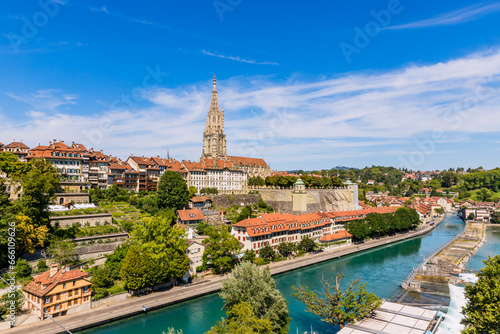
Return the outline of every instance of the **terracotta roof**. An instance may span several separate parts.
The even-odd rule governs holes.
[[[152,157],[151,160],[154,163],[159,167],[163,167],[168,170],[172,170],[178,172],[186,172],[185,168],[184,168],[180,162],[172,158],[168,159],[164,159],[159,157]]]
[[[266,167],[268,166],[266,162],[262,159],[256,158],[241,157],[235,156],[228,156],[228,157],[235,165],[248,166],[259,166]]]
[[[369,213],[391,213],[396,211],[397,207],[382,207],[378,208],[371,208],[362,210],[333,212],[316,212],[298,215],[275,213],[262,214],[259,218],[251,218],[243,220],[232,226],[245,228],[250,237],[270,234],[274,232],[301,229],[305,230],[311,228],[324,226],[332,223],[331,218],[338,222],[343,222],[362,219]]]
[[[189,210],[177,210],[177,214],[178,214],[181,221],[204,220],[206,218],[205,217],[201,211],[202,210],[196,209],[191,209]]]
[[[0,147],[4,146],[4,144],[0,142]]]
[[[226,160],[216,160],[209,158],[203,158],[200,162],[188,161],[182,161],[182,165],[189,171],[206,171],[207,169],[214,170],[212,169],[219,170],[228,169],[234,171],[242,171],[234,165],[232,161]]]
[[[36,147],[31,149],[27,157],[28,159],[33,158],[43,158],[58,159],[56,158],[65,159],[82,160],[82,155],[80,151],[74,148],[67,145],[62,141],[60,142],[52,142],[47,146],[40,145]],[[63,156],[53,156],[52,153],[59,153],[63,155]],[[65,156],[63,154],[68,154],[79,155],[71,157],[69,156]]]
[[[352,235],[346,231],[345,230],[341,230],[331,234],[325,235],[318,241],[322,242],[326,242],[345,239],[352,237]]]
[[[211,201],[212,200],[208,197],[202,196],[194,196],[188,201],[190,201],[194,203],[200,203],[205,202],[209,200]]]
[[[57,284],[75,280],[82,279],[88,276],[88,275],[85,271],[75,270],[66,271],[61,267],[54,276],[50,277],[50,269],[36,277],[36,278],[23,288],[24,291],[28,292],[37,296],[42,297],[48,294]],[[93,283],[89,282],[89,287]],[[42,289],[43,285],[46,288]]]
[[[18,148],[29,149],[28,145],[27,147],[23,142],[13,142],[4,146],[4,148]]]

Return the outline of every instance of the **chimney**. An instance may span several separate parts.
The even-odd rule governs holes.
[[[51,278],[55,275],[56,275],[58,271],[58,267],[55,263],[51,265],[50,270],[49,278]]]
[[[70,270],[70,266],[68,265],[66,265],[63,272],[69,272]]]

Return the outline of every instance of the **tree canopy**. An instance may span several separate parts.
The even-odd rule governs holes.
[[[213,272],[216,274],[222,274],[231,271],[235,264],[235,260],[234,257],[240,248],[239,242],[235,237],[231,235],[226,226],[219,227],[211,226],[205,229],[205,233],[208,237],[201,242],[205,245],[205,250],[202,257],[203,261],[203,267],[206,269],[210,261],[213,266]]]
[[[179,173],[170,170],[166,170],[162,175],[158,184],[157,191],[157,200],[158,208],[177,209],[181,209],[186,206],[189,200],[189,192],[186,181],[182,177]]]
[[[272,322],[268,319],[261,319],[256,316],[251,304],[247,301],[245,301],[237,304],[231,309],[226,312],[228,316],[227,320],[224,319],[216,324],[207,334],[221,334],[225,333],[230,334],[272,334]]]
[[[297,288],[292,286],[294,292],[291,296],[306,304],[306,311],[322,317],[321,321],[334,325],[339,325],[341,329],[348,323],[361,319],[370,312],[381,305],[381,299],[374,294],[367,292],[365,283],[359,283],[359,279],[352,281],[344,291],[340,284],[344,276],[339,274],[332,283],[324,279],[321,281],[323,286],[324,292],[316,292],[311,290],[306,286]]]
[[[247,262],[243,262],[233,270],[232,276],[222,282],[222,287],[220,295],[224,300],[224,310],[233,310],[235,306],[243,302],[249,302],[256,317],[260,319],[266,319],[270,321],[272,325],[272,333],[288,333],[291,319],[289,316],[288,304],[282,294],[276,289],[276,285],[268,268],[260,269],[257,265]]]
[[[489,333],[500,333],[500,254],[493,257],[488,257],[488,260],[483,261],[486,266],[478,272],[478,281],[474,285],[468,284],[465,288],[468,301],[462,312],[464,317],[461,323],[465,325],[465,329],[461,332],[464,334]]]

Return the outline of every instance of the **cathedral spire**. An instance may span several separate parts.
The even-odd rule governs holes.
[[[219,113],[220,111],[217,93],[216,82],[216,78],[214,74],[213,83],[213,87],[211,101],[210,105],[209,112],[215,112]]]
[[[211,100],[208,112],[207,113],[206,128],[203,137],[203,147],[202,158],[207,158],[220,159],[226,157],[226,141],[224,131],[224,112],[220,109],[218,100],[216,84],[216,77],[214,74],[213,81],[213,86]]]

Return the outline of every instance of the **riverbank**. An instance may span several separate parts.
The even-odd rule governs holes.
[[[143,313],[141,306],[145,306],[149,310],[160,308],[205,295],[218,291],[221,286],[221,277],[216,277],[199,284],[174,288],[169,291],[161,292],[100,306],[90,310],[67,316],[56,318],[63,326],[73,331],[81,330]],[[420,230],[391,237],[368,241],[364,244],[351,246],[333,250],[329,250],[322,253],[306,255],[302,257],[269,265],[272,274],[276,275],[337,258],[391,244],[417,237],[429,232],[438,225],[424,224]],[[11,329],[7,333],[51,333],[64,332],[49,320],[35,324]],[[213,300],[212,296],[205,297]]]
[[[472,222],[466,222],[465,230],[440,248],[430,256],[424,259],[418,268],[413,271],[405,282],[401,286],[408,291],[415,291],[420,293],[442,295],[449,296],[449,283],[454,284],[460,284],[464,283],[458,276],[464,268],[471,256],[475,254],[484,243],[486,226],[482,223]]]

